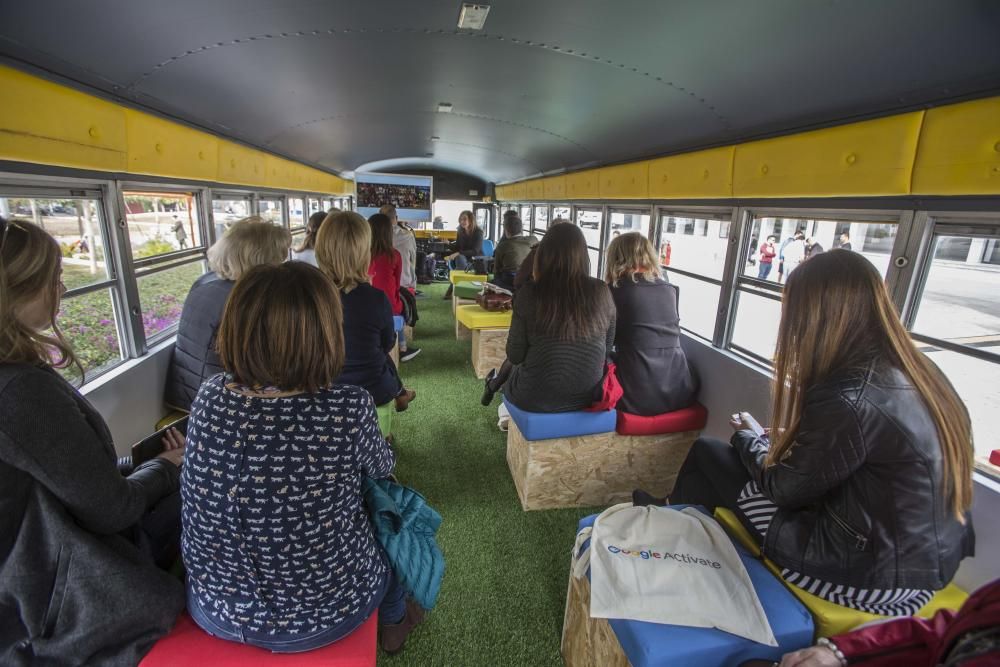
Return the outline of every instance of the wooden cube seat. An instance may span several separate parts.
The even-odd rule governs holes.
[[[782,654],[810,646],[813,639],[813,622],[807,611],[762,564],[737,545],[737,549],[779,646],[770,647],[716,629],[615,619],[590,618],[590,574],[577,580],[571,573],[564,619],[561,650],[566,667],[690,667],[738,665],[748,660],[780,661]],[[593,525],[597,515],[584,518],[579,522],[578,531]],[[583,548],[589,548],[589,540]]]
[[[186,611],[179,618],[171,632],[157,642],[139,664],[139,667],[180,667],[190,665],[210,665],[214,667],[375,667],[377,651],[377,613],[373,614],[364,624],[349,635],[325,647],[301,653],[274,653],[265,649],[229,641],[212,636],[196,625]]]
[[[499,312],[493,312],[487,311],[475,304],[458,306],[456,310],[456,340],[468,340],[472,338],[472,331],[478,329],[509,329],[512,316],[511,311]]]
[[[848,632],[865,623],[878,620],[885,620],[889,617],[873,614],[838,605],[810,593],[781,579],[783,583],[802,603],[809,611],[813,617],[817,636],[828,637]],[[733,512],[725,508],[716,508],[715,517],[731,536],[736,541],[757,558],[761,558],[761,549],[750,533]],[[922,618],[929,618],[940,609],[957,610],[968,597],[968,593],[952,583],[940,591],[923,607],[915,615]],[[761,562],[780,579],[781,568],[765,556]]]

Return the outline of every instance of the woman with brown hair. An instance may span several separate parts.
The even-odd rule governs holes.
[[[300,245],[292,250],[292,259],[295,261],[302,261],[317,266],[315,251],[316,238],[320,227],[328,216],[328,212],[324,211],[317,211],[311,215],[308,221],[304,237]]]
[[[343,370],[337,382],[357,385],[367,389],[379,406],[394,400],[396,411],[406,410],[410,401],[416,397],[416,392],[404,388],[389,354],[395,344],[396,336],[391,306],[385,294],[370,284],[371,228],[362,216],[350,210],[332,213],[319,232],[316,249],[319,266],[339,290],[343,306],[343,319],[346,353]]]
[[[962,402],[941,372],[915,347],[901,323],[877,270],[860,254],[837,250],[817,255],[791,273],[785,286],[775,359],[771,430],[760,429],[748,414],[734,415],[732,446],[713,439],[698,439],[681,469],[670,501],[731,508],[761,542],[765,554],[781,567],[784,580],[833,603],[885,616],[912,615],[952,579],[962,558],[972,554],[974,537],[968,513],[972,500],[973,449],[970,420]]]
[[[176,558],[180,531],[178,481],[184,438],[174,430],[166,436],[168,451],[134,469],[117,461],[110,431],[98,411],[55,370],[74,366],[83,372],[55,322],[63,292],[60,247],[52,237],[32,223],[0,219],[0,508],[0,663],[7,665],[50,664],[137,664],[153,643],[171,628],[184,603],[181,583],[156,566],[169,567]]]
[[[374,535],[360,492],[364,477],[387,478],[394,466],[394,453],[380,433],[372,397],[359,387],[334,383],[343,368],[345,347],[340,298],[332,282],[319,270],[304,263],[294,262],[252,269],[235,286],[226,305],[217,343],[225,371],[203,384],[194,403],[188,429],[189,452],[182,481],[183,511],[183,553],[187,574],[188,611],[199,626],[216,637],[280,652],[301,652],[331,644],[359,627],[378,609],[383,649],[395,653],[423,614],[407,599]]]
[[[585,238],[579,228],[571,225],[558,225],[551,228],[536,248],[533,282],[522,287],[516,294],[506,349],[508,360],[515,366],[503,386],[506,399],[523,410],[535,412],[566,412],[585,409],[593,404],[603,381],[606,360],[615,338],[615,309],[607,284],[589,276],[590,268]]]
[[[455,269],[464,271],[470,267],[474,257],[482,255],[482,249],[484,237],[483,230],[476,224],[473,212],[465,209],[459,216],[459,226],[455,243],[451,244],[451,253],[443,259],[455,262]],[[444,297],[446,300],[451,298],[453,285],[450,285]]]
[[[694,403],[697,386],[680,343],[677,287],[662,278],[652,243],[639,232],[622,234],[612,241],[606,253],[606,278],[615,304],[617,316],[614,359],[617,367],[617,377],[625,393],[616,408],[627,413],[645,416],[654,416],[687,407]]]

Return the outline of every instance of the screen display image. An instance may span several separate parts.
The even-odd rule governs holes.
[[[394,174],[359,173],[355,176],[357,192],[357,211],[366,218],[377,212],[382,205],[391,204],[395,206],[400,219],[410,222],[428,222],[431,218],[432,192],[433,178],[429,176],[413,176]]]

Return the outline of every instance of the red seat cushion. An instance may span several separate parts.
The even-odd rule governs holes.
[[[179,617],[172,631],[157,642],[141,662],[139,667],[185,667],[191,665],[210,665],[214,667],[272,667],[276,666],[299,667],[374,667],[376,663],[377,613],[373,614],[363,625],[346,637],[326,647],[302,653],[278,654],[260,648],[228,641],[211,636],[196,625],[186,612]]]
[[[699,430],[703,428],[707,421],[707,411],[701,404],[697,403],[690,407],[671,412],[653,416],[641,416],[618,411],[616,430],[620,435],[654,435]]]

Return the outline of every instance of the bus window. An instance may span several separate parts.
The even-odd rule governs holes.
[[[284,215],[284,198],[269,198],[260,198],[258,205],[259,216],[263,219],[279,226],[285,226]]]
[[[62,279],[66,289],[57,318],[64,336],[74,349],[88,380],[120,363],[124,357],[121,341],[119,303],[119,289],[105,240],[102,202],[95,195],[91,198],[41,198],[12,196],[0,199],[0,214],[8,220],[35,224],[46,230],[59,244],[62,256]],[[79,382],[79,371],[72,366],[60,372],[72,381]]]
[[[548,227],[548,217],[549,209],[548,205],[536,205],[534,208],[534,224],[533,231],[538,232],[539,235],[544,234]]]
[[[650,223],[651,217],[648,212],[621,210],[612,210],[609,214],[611,229],[611,241],[616,236],[626,233],[638,232],[649,239],[650,234]]]
[[[603,215],[601,209],[589,209],[581,208],[576,210],[576,225],[581,228],[587,243],[591,267],[591,276],[600,278],[600,263],[602,220]]]
[[[553,220],[558,219],[562,219],[567,221],[571,221],[571,211],[570,207],[564,206],[553,206]]]
[[[304,206],[302,198],[292,197],[287,200],[288,204],[289,223],[290,229],[297,229],[304,228],[307,222],[307,219],[304,213]]]
[[[813,252],[821,252],[841,247],[863,254],[885,276],[888,270],[892,248],[896,238],[897,222],[864,222],[845,219],[815,219],[762,216],[754,218],[747,253],[742,265],[742,275],[781,284],[790,271]],[[776,254],[770,262],[766,261],[771,249],[762,250],[769,237],[774,239],[773,247]],[[797,245],[795,235],[799,232],[803,234],[802,245]],[[786,249],[792,246],[789,257],[785,259]]]
[[[988,235],[966,235],[935,232],[921,290],[914,302],[911,332],[923,351],[948,377],[968,408],[973,426],[977,465],[982,468],[990,468],[988,461],[990,451],[995,445],[993,420],[1000,411],[1000,302],[996,299],[1000,291],[1000,224]],[[1000,468],[992,467],[989,471],[998,475]]]
[[[152,192],[127,191],[123,193],[129,238],[133,259],[137,260],[204,246],[196,197],[194,193]]]
[[[196,260],[170,266],[165,268],[159,265],[137,270],[136,278],[142,315],[143,328],[148,344],[170,333],[179,322],[185,299],[193,284],[207,269],[207,264],[201,255]]]
[[[220,239],[227,229],[235,222],[251,215],[251,199],[247,197],[237,195],[232,197],[224,196],[213,198],[212,207],[212,213],[216,239]]]
[[[683,328],[709,340],[713,338],[728,244],[727,236],[730,222],[727,218],[680,212],[660,212],[658,248],[660,265],[672,283],[678,286],[680,323]]]

